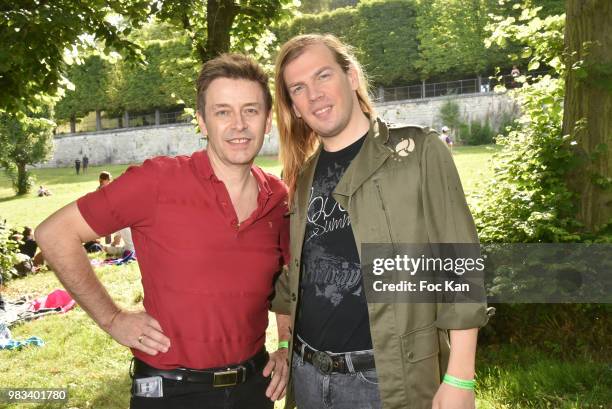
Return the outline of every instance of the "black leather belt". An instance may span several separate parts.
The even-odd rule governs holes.
[[[240,364],[227,367],[206,369],[199,370],[187,368],[178,368],[170,370],[164,370],[155,368],[136,358],[133,358],[133,377],[144,377],[159,376],[166,379],[178,381],[197,383],[208,384],[214,387],[223,387],[234,386],[244,382],[258,371],[262,371],[268,360],[268,353],[263,349],[250,359]]]
[[[343,373],[360,372],[375,369],[374,353],[362,353],[350,352],[345,354],[331,355],[326,352],[316,350],[303,343],[296,337],[293,349],[304,361],[311,364],[325,375],[334,372]],[[352,363],[353,371],[351,371],[347,364],[346,359],[346,354],[350,355],[350,359]]]

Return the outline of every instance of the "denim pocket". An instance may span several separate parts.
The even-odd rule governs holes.
[[[374,370],[362,371],[357,373],[357,376],[359,379],[367,384],[378,385],[378,378],[376,370],[372,369]]]
[[[303,366],[304,364],[302,357],[300,357],[297,353],[293,352],[293,357],[291,367],[292,365],[292,369]]]

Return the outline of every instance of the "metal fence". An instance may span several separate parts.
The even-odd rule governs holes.
[[[424,81],[420,84],[398,87],[386,88],[382,87],[378,88],[378,94],[373,96],[374,101],[379,102],[385,102],[415,99],[420,99],[438,97],[453,95],[470,94],[492,92],[496,86],[501,85],[508,89],[521,87],[521,83],[517,81],[515,77],[511,75],[506,75],[499,77],[483,77],[453,81],[433,83],[428,83]],[[527,81],[545,73],[541,71],[528,74]]]

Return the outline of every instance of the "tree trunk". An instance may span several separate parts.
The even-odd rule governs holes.
[[[568,69],[564,107],[563,135],[569,134],[575,143],[571,150],[577,159],[577,165],[568,176],[568,185],[579,197],[577,219],[582,222],[587,232],[596,232],[606,224],[612,222],[612,23],[612,3],[608,0],[566,0],[566,14],[565,45],[569,55],[567,67],[571,67],[578,61],[583,60],[583,68],[578,70]]]
[[[70,117],[70,133],[72,134],[76,133],[76,118],[74,114],[73,113]]]
[[[101,119],[101,112],[100,110],[96,110],[95,112],[96,122],[96,131],[98,131],[102,130]]]
[[[209,0],[207,3],[207,31],[208,35],[206,49],[199,52],[204,63],[205,62],[229,50],[231,45],[230,38],[231,29],[235,18],[238,12],[238,6],[234,4],[234,0]]]
[[[16,186],[18,195],[23,195],[28,193],[30,187],[28,182],[29,176],[26,167],[26,163],[19,162],[17,165],[17,177]]]

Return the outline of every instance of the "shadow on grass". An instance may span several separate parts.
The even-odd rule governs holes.
[[[25,198],[28,196],[26,195],[12,195],[14,196],[1,197],[0,199],[0,203],[15,200],[21,198]]]

